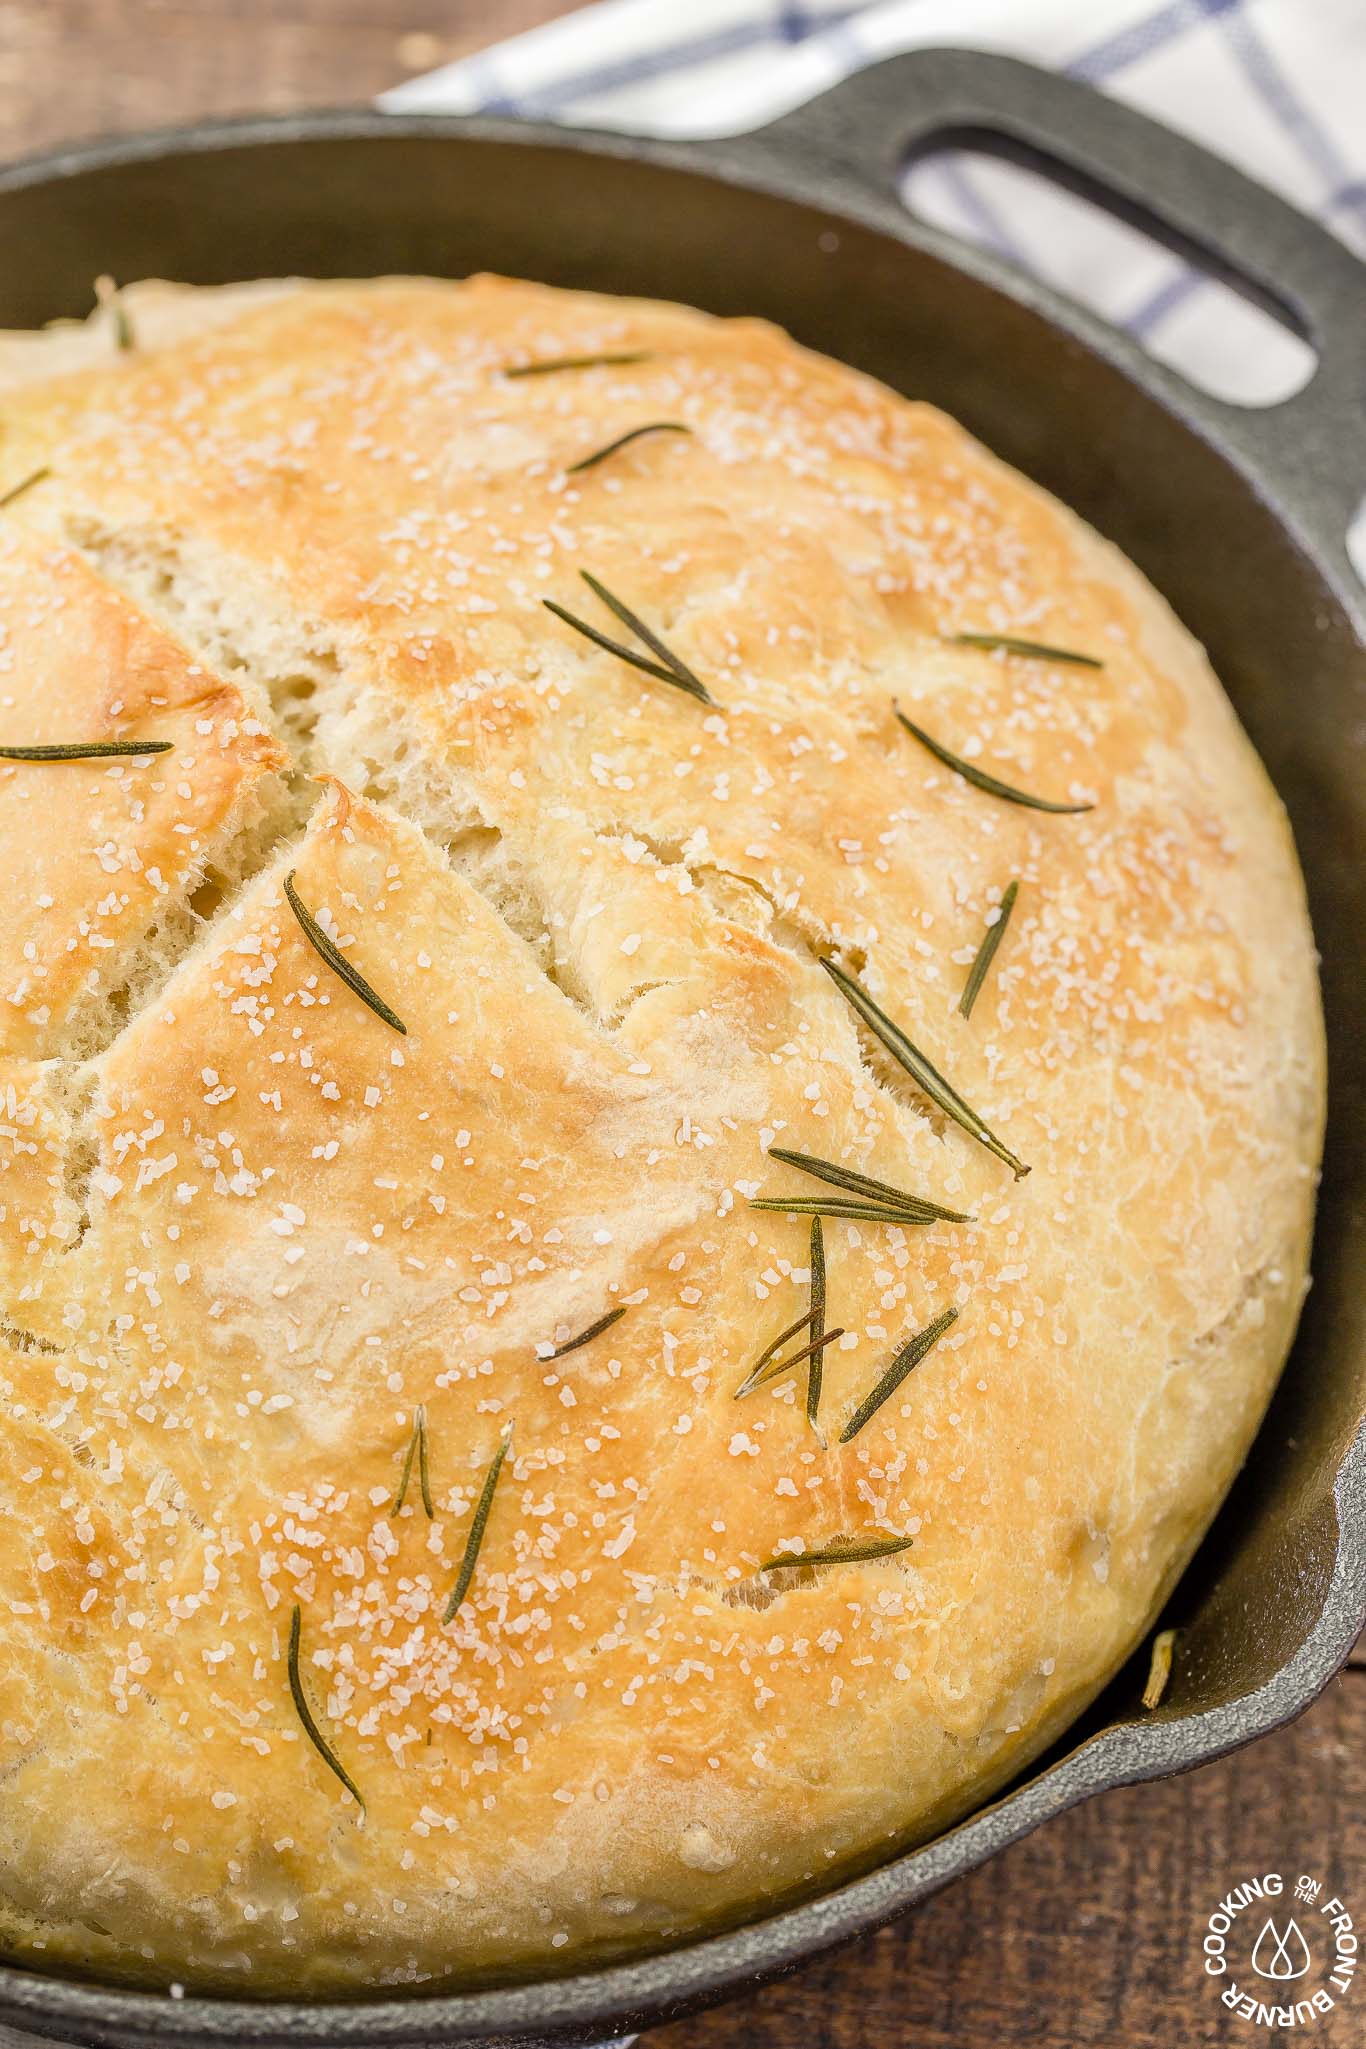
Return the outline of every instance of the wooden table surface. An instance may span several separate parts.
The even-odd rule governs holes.
[[[652,2036],[654,2049],[988,2049],[1023,2042],[1035,2049],[1180,2049],[1281,2039],[1226,2012],[1199,1964],[1204,1921],[1228,1886],[1244,1875],[1274,1869],[1318,1872],[1366,1922],[1366,1648],[1303,1719],[1249,1751],[1176,1780],[1111,1793],[1056,1821],[930,1902],[911,1918],[745,1999]],[[396,81],[570,10],[561,0],[0,0],[0,159],[82,137],[229,113],[364,100]],[[1338,2049],[1366,2042],[1366,1977],[1333,2014],[1303,2034]]]

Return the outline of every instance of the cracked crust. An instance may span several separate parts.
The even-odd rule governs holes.
[[[1198,648],[1116,552],[946,421],[750,323],[485,279],[126,296],[138,348],[114,360],[105,326],[0,345],[7,482],[50,465],[0,525],[1,741],[153,730],[176,750],[141,764],[0,767],[0,839],[50,898],[7,926],[0,1152],[2,1573],[0,1917],[15,1954],[158,1982],[310,1993],[542,1972],[733,1918],[963,1814],[1052,1741],[1144,1631],[1239,1464],[1287,1347],[1303,1289],[1323,1097],[1311,938],[1286,821]],[[819,1441],[796,1376],[732,1401],[754,1355],[807,1304],[806,1225],[747,1201],[816,1187],[765,1155],[773,1143],[818,1154],[972,1214],[969,1225],[826,1224],[831,1324]],[[1032,1167],[1019,1183],[890,1066],[819,968],[836,953]],[[709,685],[719,710],[639,674],[551,617],[547,596],[616,634],[577,569],[617,591]],[[1023,787],[1096,807],[1062,818],[992,801],[914,746],[891,699],[946,744]],[[955,1327],[848,1446],[837,1437],[902,1338],[954,1303]],[[289,870],[305,903],[408,1028],[394,1033],[330,973],[283,899]],[[367,1800],[364,1821],[303,1733],[285,1667],[294,1604],[312,1711]],[[915,1544],[876,1563],[761,1574],[773,1553],[895,1533]],[[442,1624],[489,1459],[516,1423],[467,1602]],[[970,1022],[955,1007],[986,919],[1013,876],[1020,902]],[[1098,655],[1092,671],[953,645],[959,630],[1006,631]],[[638,348],[639,364],[509,381],[509,362]],[[434,1500],[389,1510],[421,1403]],[[568,464],[648,419],[685,422],[576,477]],[[563,1360],[551,1351],[616,1306],[621,1320]]]

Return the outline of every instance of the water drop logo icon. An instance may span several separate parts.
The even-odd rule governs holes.
[[[1312,1960],[1308,1946],[1295,1920],[1290,1919],[1282,1933],[1273,1917],[1268,1917],[1257,1939],[1251,1958],[1252,1967],[1264,1980],[1289,1981],[1303,1977],[1311,1970]]]

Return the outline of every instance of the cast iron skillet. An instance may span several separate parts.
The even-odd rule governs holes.
[[[0,173],[0,325],[26,326],[86,310],[95,273],[217,282],[275,274],[464,273],[481,268],[770,316],[811,344],[949,409],[999,453],[1056,492],[1133,556],[1203,640],[1292,812],[1321,948],[1331,1049],[1331,1120],[1311,1297],[1293,1357],[1248,1466],[1172,1606],[1187,1632],[1168,1700],[1144,1716],[1131,1671],[1054,1756],[994,1805],[938,1840],[756,1923],[637,1962],[506,1989],[329,2005],[165,1998],[0,1969],[0,2015],[26,2029],[93,2044],[562,2042],[616,2034],[731,1994],[887,1919],[1093,1791],[1186,1769],[1270,1730],[1304,1708],[1337,1667],[1366,1619],[1366,1289],[1366,1165],[1357,1146],[1366,1087],[1366,1038],[1356,1029],[1354,971],[1366,915],[1366,611],[1342,539],[1366,479],[1366,274],[1331,237],[1218,161],[1077,85],[995,57],[929,51],[884,62],[755,135],[704,144],[655,143],[492,120],[415,119],[359,113],[222,126],[82,150]],[[992,259],[909,220],[896,197],[895,172],[908,151],[945,136],[986,142],[1086,189],[1227,279],[1313,342],[1320,364],[1308,387],[1275,409],[1244,412],[1198,394],[1104,325]]]

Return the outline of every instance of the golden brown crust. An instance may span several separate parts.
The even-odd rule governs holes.
[[[28,1533],[7,1555],[7,1769],[0,1834],[14,1945],[198,1983],[315,1990],[547,1969],[732,1915],[962,1812],[1038,1752],[1116,1667],[1190,1552],[1246,1447],[1288,1342],[1303,1287],[1323,1092],[1309,927],[1285,820],[1199,651],[1116,553],[952,425],[750,323],[479,279],[294,290],[175,340],[11,396],[16,448],[54,471],[9,514],[31,558],[96,586],[138,648],[184,643],[324,780],[305,830],[266,858],[82,1065],[41,1042],[19,1047],[56,1132],[47,1156],[19,1151],[17,1215],[52,1216],[35,1350],[7,1358],[6,1519]],[[807,1226],[747,1201],[817,1186],[764,1155],[774,1142],[825,1156],[971,1214],[968,1225],[827,1224],[830,1322],[819,1435],[793,1376],[735,1404],[747,1365],[807,1304]],[[817,963],[828,952],[852,969],[1033,1170],[1019,1182],[886,1062]],[[624,639],[577,569],[620,595],[708,685],[715,708],[618,660],[543,609],[546,597]],[[897,725],[892,700],[945,744],[1024,788],[1095,809],[1061,817],[997,801],[943,767]],[[850,1444],[838,1436],[906,1333],[953,1304],[959,1321]],[[879,1562],[765,1575],[775,1552],[896,1533],[914,1546]],[[312,1711],[366,1800],[365,1822],[300,1727],[286,1673],[293,1605]],[[282,753],[216,753],[192,800],[217,821]],[[331,972],[284,897],[291,870],[299,898],[407,1029],[396,1032]],[[1020,901],[970,1021],[955,1006],[989,911],[1014,876]],[[444,1622],[484,1474],[514,1424],[467,1601]],[[966,630],[1010,631],[1100,657],[1091,670],[954,645]],[[501,369],[532,358],[641,349],[643,362],[518,380]],[[419,1404],[425,1414],[433,1519],[416,1480],[390,1513]],[[52,786],[52,846],[80,801],[106,788],[84,768]],[[576,476],[566,466],[637,424],[683,421]],[[39,1680],[54,1631],[70,1638],[60,1694]],[[627,1312],[588,1346],[549,1355],[614,1306]],[[93,872],[72,852],[63,901],[80,904]]]
[[[84,1091],[77,1058],[113,1035],[138,990],[196,921],[196,906],[217,893],[212,864],[246,838],[272,799],[288,760],[256,707],[99,576],[78,553],[12,517],[0,530],[0,747],[154,742],[168,751],[61,762],[0,759],[0,864],[24,910],[0,922],[0,1295],[5,1325],[52,1337],[62,1329],[62,1284],[44,1301],[51,1259],[71,1245],[80,1229],[80,1206],[72,1197],[74,1115]]]
[[[255,784],[284,767],[286,759],[255,708],[94,573],[79,555],[11,526],[0,532],[0,644],[10,685],[0,696],[0,746],[153,741],[168,752],[60,763],[0,760],[0,869],[26,878],[33,915],[0,924],[0,1053],[32,1056],[71,1051],[73,1013],[92,997],[102,1005],[121,983],[137,945],[207,868],[211,855],[240,826]]]

